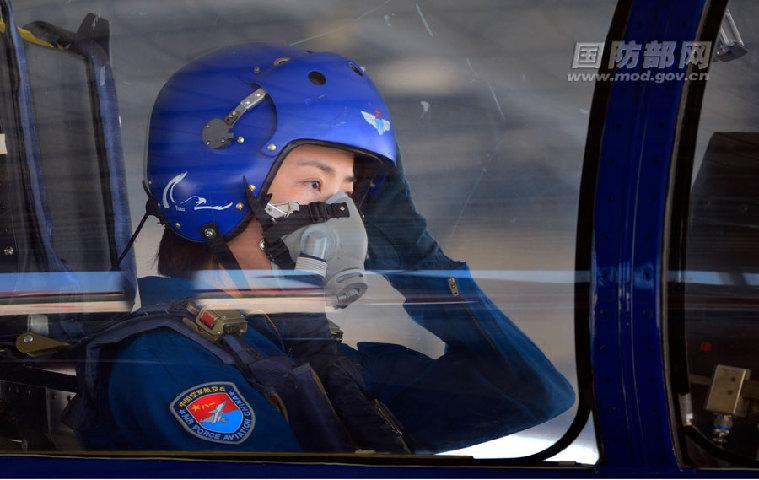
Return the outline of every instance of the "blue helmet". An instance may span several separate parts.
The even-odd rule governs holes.
[[[175,73],[163,87],[154,105],[150,123],[147,159],[147,187],[152,209],[170,229],[188,240],[207,241],[204,231],[211,224],[221,237],[228,240],[240,231],[252,214],[248,200],[265,193],[281,161],[292,148],[303,143],[313,143],[343,148],[374,158],[391,165],[395,163],[396,141],[388,110],[377,89],[361,67],[351,60],[333,53],[306,51],[291,47],[253,43],[222,49],[193,61]]]

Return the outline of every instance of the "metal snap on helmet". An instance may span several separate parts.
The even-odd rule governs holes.
[[[396,141],[388,110],[377,89],[361,67],[349,59],[333,53],[305,51],[291,47],[253,43],[223,49],[197,59],[179,70],[167,81],[155,102],[150,122],[147,159],[147,189],[154,207],[167,227],[188,240],[207,241],[209,224],[221,236],[228,240],[239,232],[251,214],[246,195],[257,197],[265,193],[281,161],[292,148],[302,143],[313,143],[344,148],[394,165],[396,152]]]

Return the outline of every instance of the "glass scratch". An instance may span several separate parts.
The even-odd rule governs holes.
[[[347,24],[340,27],[309,37],[290,43],[289,46],[295,46],[299,44],[326,36],[339,31],[343,30],[347,28]],[[388,4],[391,0],[386,0],[381,4],[373,8],[354,18],[353,21],[359,20],[372,13],[373,13]]]
[[[495,103],[502,120],[505,120],[505,116],[500,104],[500,103],[494,90],[490,83],[486,81],[485,83],[490,91],[490,92]]]
[[[431,37],[434,37],[434,34],[429,25],[425,17],[419,4],[420,3],[416,3],[416,9],[421,19],[424,26],[428,33]]]

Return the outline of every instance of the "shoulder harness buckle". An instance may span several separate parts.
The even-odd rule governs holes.
[[[212,310],[204,307],[200,308],[193,304],[188,304],[187,309],[191,316],[183,318],[183,323],[210,341],[215,343],[224,335],[231,335],[242,336],[247,330],[247,321],[243,313],[237,310]]]

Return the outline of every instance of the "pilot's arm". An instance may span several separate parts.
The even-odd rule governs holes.
[[[380,195],[367,197],[364,207],[365,222],[369,240],[368,270],[384,271],[391,284],[408,298],[405,309],[413,320],[446,342],[446,354],[435,360],[403,347],[378,344],[361,344],[359,349],[367,383],[390,408],[406,429],[415,450],[441,451],[458,448],[519,431],[544,422],[567,410],[575,402],[572,387],[531,340],[489,299],[472,278],[465,263],[454,261],[447,257],[427,230],[425,219],[415,210],[399,157],[397,173],[387,177]],[[442,305],[408,301],[419,296],[445,297],[457,303]]]

